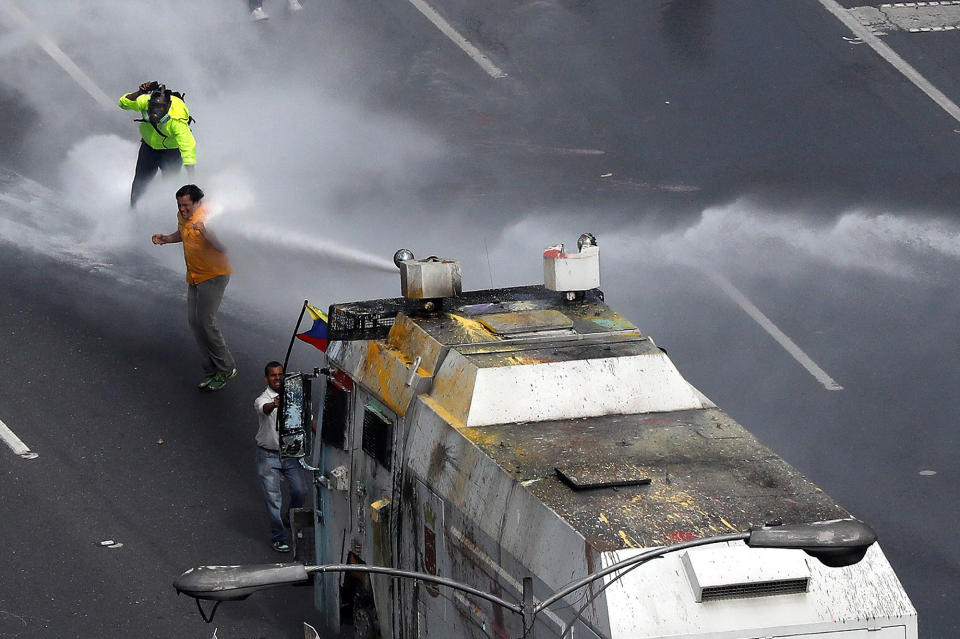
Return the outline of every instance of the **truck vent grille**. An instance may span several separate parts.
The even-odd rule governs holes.
[[[380,465],[390,471],[391,467],[393,440],[393,428],[391,420],[384,415],[374,406],[368,404],[364,408],[364,415],[362,435],[362,450],[375,459]]]
[[[345,449],[346,430],[348,421],[351,392],[333,379],[328,380],[324,403],[321,432],[321,438],[324,443],[331,445],[342,450]]]
[[[695,602],[715,600],[795,594],[807,592],[811,572],[804,553],[800,550],[759,548],[726,545],[708,548],[692,549],[682,554],[680,560],[693,591]]]
[[[399,313],[407,310],[406,300],[384,300],[372,303],[336,304],[331,306],[328,316],[328,337],[330,341],[337,341],[382,339],[386,337],[394,323],[396,317]]]
[[[753,583],[704,587],[701,596],[703,601],[767,596],[802,593],[807,591],[809,579],[791,579],[789,580],[773,581],[761,583]]]

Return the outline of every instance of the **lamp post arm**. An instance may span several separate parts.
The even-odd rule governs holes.
[[[575,591],[609,574],[669,553],[693,547],[732,541],[742,541],[749,538],[750,533],[732,533],[729,534],[683,542],[666,547],[655,548],[621,561],[602,570],[591,574],[584,578],[572,583],[556,592],[548,598],[539,603],[534,610],[534,615]]]
[[[255,591],[281,585],[292,585],[308,582],[310,573],[353,572],[370,573],[417,580],[444,586],[475,596],[522,616],[525,637],[532,633],[534,616],[564,597],[610,574],[623,570],[606,584],[605,588],[631,570],[647,561],[676,551],[712,544],[741,541],[754,548],[781,548],[801,550],[817,558],[826,566],[835,567],[849,566],[859,562],[876,539],[874,531],[864,523],[851,519],[844,519],[786,526],[767,525],[744,532],[693,540],[669,546],[649,549],[565,586],[535,606],[531,577],[524,577],[521,603],[512,603],[476,588],[437,575],[362,564],[335,564],[327,565],[279,564],[244,566],[203,566],[186,571],[173,583],[176,591],[195,598],[218,601],[244,599]],[[602,588],[593,594],[588,604],[601,592]],[[564,635],[571,628],[571,624],[564,629]],[[577,612],[578,617],[586,605]]]
[[[306,566],[306,573],[347,572],[361,572],[408,578],[449,587],[475,596],[484,599],[518,614],[524,614],[521,605],[511,603],[486,592],[449,579],[426,573],[422,573],[364,564],[339,564],[337,565],[328,565]]]

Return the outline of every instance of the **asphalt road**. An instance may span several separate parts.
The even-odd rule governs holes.
[[[241,375],[219,394],[199,395],[191,340],[184,322],[180,256],[150,247],[145,238],[173,222],[160,188],[147,209],[128,219],[123,200],[132,158],[132,127],[123,113],[101,110],[16,21],[1,16],[0,116],[15,124],[0,131],[0,284],[0,359],[8,373],[0,387],[0,418],[40,456],[26,461],[0,447],[5,565],[0,595],[0,637],[149,636],[293,637],[314,617],[307,590],[283,590],[222,606],[210,627],[169,586],[178,572],[197,564],[275,561],[253,478],[251,402],[262,387],[261,363],[282,354],[301,299],[329,302],[398,294],[395,275],[370,267],[370,256],[388,257],[398,246],[463,259],[466,288],[529,283],[539,277],[537,249],[589,229],[600,237],[607,300],[668,350],[689,380],[854,514],[872,525],[919,613],[921,638],[939,639],[960,633],[960,618],[951,600],[960,572],[952,529],[957,514],[956,353],[959,123],[818,3],[689,2],[528,2],[444,0],[432,4],[506,76],[493,78],[409,3],[330,2],[289,17],[268,2],[273,19],[251,26],[237,7],[171,6],[191,13],[171,42],[142,38],[142,24],[152,20],[164,34],[168,16],[103,2],[71,21],[66,3],[31,7],[31,15],[111,97],[162,71],[188,93],[201,145],[201,178],[257,195],[246,217],[223,219],[238,268],[223,313],[224,330],[240,361]],[[958,31],[915,33],[884,34],[883,41],[949,99],[960,102]],[[828,391],[710,279],[719,271],[844,388]],[[313,366],[309,351],[296,350],[294,365]]]
[[[20,250],[5,241],[0,262],[4,303],[0,317],[4,346],[0,360],[9,372],[2,386],[2,419],[39,457],[30,460],[16,457],[4,446],[2,463],[4,515],[0,523],[5,555],[0,636],[9,637],[210,637],[218,627],[220,637],[292,637],[312,615],[309,592],[266,593],[245,605],[221,608],[211,627],[202,624],[191,599],[175,597],[172,579],[192,565],[245,562],[266,563],[283,560],[269,546],[269,531],[258,495],[251,442],[255,427],[252,402],[262,386],[262,362],[276,356],[282,337],[240,318],[228,317],[224,323],[243,374],[219,394],[201,394],[194,389],[198,370],[189,357],[189,335],[183,330],[185,301],[179,286],[129,286],[97,273]],[[117,549],[99,545],[107,539],[123,544]],[[84,291],[84,300],[77,304],[76,290]]]

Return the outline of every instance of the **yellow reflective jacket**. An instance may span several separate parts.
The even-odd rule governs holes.
[[[175,96],[171,96],[171,105],[168,113],[169,119],[155,126],[148,122],[141,122],[139,130],[143,141],[151,147],[157,150],[179,148],[183,165],[196,165],[196,142],[189,125],[189,110],[181,99]],[[150,95],[140,95],[136,100],[131,100],[126,93],[120,98],[119,103],[120,108],[140,112],[143,118],[146,119]]]

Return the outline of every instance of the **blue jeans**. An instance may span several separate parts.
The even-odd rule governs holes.
[[[303,506],[305,500],[307,487],[303,469],[298,458],[287,458],[281,461],[277,451],[269,451],[258,446],[256,450],[256,462],[258,475],[270,522],[272,541],[287,541],[281,513],[282,504],[281,477],[286,479],[290,495],[290,508],[299,508]]]

